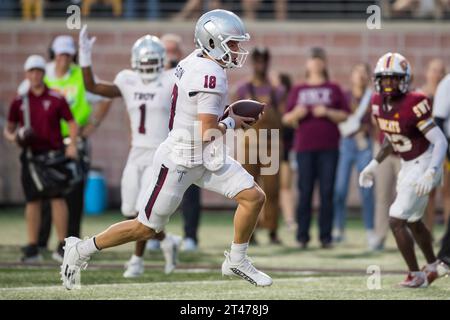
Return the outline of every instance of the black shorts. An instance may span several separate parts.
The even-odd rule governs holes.
[[[39,174],[39,168],[35,165],[28,159],[26,151],[23,151],[20,156],[21,166],[21,177],[22,187],[24,192],[25,198],[27,202],[46,199],[59,198],[63,198],[65,189],[63,187],[59,188],[53,188],[50,190],[44,186],[40,183]],[[45,151],[40,153],[33,153],[34,156],[38,155],[42,155],[46,153]]]

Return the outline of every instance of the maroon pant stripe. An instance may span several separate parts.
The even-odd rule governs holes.
[[[169,131],[171,131],[173,127],[174,117],[175,117],[176,107],[178,96],[178,88],[176,84],[175,84],[173,88],[171,99],[171,106],[169,122]]]
[[[151,195],[149,200],[145,208],[145,211],[147,219],[149,219],[154,205],[159,194],[162,188],[166,178],[167,177],[168,169],[166,166],[162,165],[158,176],[157,181]]]

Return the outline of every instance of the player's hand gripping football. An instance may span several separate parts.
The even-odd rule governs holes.
[[[82,67],[87,67],[91,66],[92,60],[91,58],[93,45],[96,41],[96,37],[89,38],[88,35],[87,29],[87,25],[84,25],[79,35],[79,65]]]
[[[258,119],[253,118],[249,117],[240,116],[234,113],[233,108],[229,108],[229,117],[233,118],[233,119],[235,122],[235,127],[236,129],[241,128],[245,130],[250,128],[262,115],[262,112],[260,115]]]
[[[435,175],[435,170],[431,168],[430,168],[425,171],[425,172],[419,179],[415,185],[415,191],[418,196],[424,196],[428,194],[432,190],[434,177]]]
[[[379,164],[374,158],[363,170],[360,174],[359,177],[359,184],[360,186],[365,188],[369,188],[373,186],[374,178],[374,174],[375,170]]]

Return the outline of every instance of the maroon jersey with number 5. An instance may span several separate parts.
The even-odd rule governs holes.
[[[380,130],[384,133],[386,137],[391,143],[395,152],[399,154],[403,160],[408,161],[416,158],[425,152],[431,143],[425,137],[423,131],[433,124],[431,104],[428,99],[424,94],[417,92],[409,92],[400,99],[391,105],[388,105],[383,108],[383,100],[380,94],[374,94],[372,98],[372,113]]]

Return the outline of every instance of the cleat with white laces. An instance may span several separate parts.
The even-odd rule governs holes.
[[[424,288],[428,287],[428,281],[425,272],[409,272],[405,280],[398,284],[401,286],[407,288]]]
[[[165,238],[161,242],[160,246],[164,256],[165,260],[165,274],[169,274],[173,272],[178,262],[178,255],[180,244],[181,246],[182,238],[179,236],[172,235],[168,233]]]
[[[64,253],[63,262],[61,266],[61,279],[65,288],[69,290],[73,289],[75,285],[79,285],[80,273],[81,269],[86,269],[88,264],[89,257],[82,256],[78,250],[78,246],[82,241],[81,239],[74,237],[69,237],[65,239]]]
[[[263,287],[272,285],[273,282],[270,276],[256,269],[253,265],[250,259],[246,256],[243,260],[238,263],[232,263],[231,261],[230,254],[226,251],[224,252],[225,260],[222,265],[222,276],[235,276],[240,277],[254,285]]]
[[[130,259],[125,265],[126,270],[125,271],[123,275],[124,278],[135,278],[141,276],[144,272],[144,262],[142,257],[138,257],[134,255],[130,258]]]

